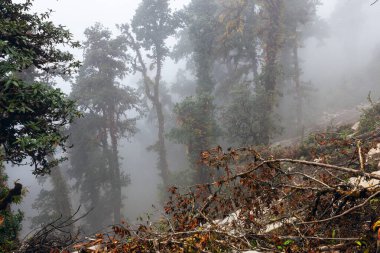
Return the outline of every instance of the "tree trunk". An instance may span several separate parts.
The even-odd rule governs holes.
[[[159,90],[160,82],[161,78],[162,64],[162,58],[159,53],[157,56],[157,67],[154,85],[153,103],[155,107],[158,121],[158,143],[157,149],[159,158],[158,159],[158,168],[159,168],[165,189],[169,186],[169,171],[167,159],[167,154],[165,140],[165,122],[164,115],[161,102],[160,103]]]
[[[275,101],[276,86],[277,82],[278,68],[277,63],[278,53],[281,46],[281,20],[283,5],[283,0],[267,0],[264,4],[269,17],[269,22],[267,25],[267,36],[264,48],[266,58],[265,62],[263,82],[264,89],[263,100],[263,108],[260,113],[262,113],[260,123],[261,140],[264,145],[268,145],[273,134],[272,118]]]
[[[121,187],[121,176],[119,163],[118,158],[118,148],[117,131],[115,115],[115,110],[113,107],[109,112],[109,129],[111,141],[110,163],[110,167],[112,175],[112,179],[111,184],[113,203],[112,203],[114,211],[114,223],[116,224],[120,223],[121,219],[122,198]]]

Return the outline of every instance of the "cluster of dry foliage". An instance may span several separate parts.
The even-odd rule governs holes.
[[[174,187],[170,188],[170,197],[164,208],[165,214],[160,221],[136,227],[125,224],[114,226],[111,234],[98,234],[92,239],[66,247],[83,252],[241,252],[254,249],[266,252],[321,252],[325,251],[352,252],[376,252],[376,233],[380,202],[380,175],[371,172],[378,170],[376,161],[372,163],[367,153],[378,145],[380,138],[380,129],[360,135],[351,134],[344,129],[327,133],[314,135],[300,147],[286,148],[248,148],[230,149],[225,152],[219,147],[202,153],[201,162],[209,167],[212,175],[211,183],[192,186],[186,189]]]

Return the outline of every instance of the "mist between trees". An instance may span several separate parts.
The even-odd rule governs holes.
[[[379,6],[366,1],[350,1],[338,2],[329,20],[318,17],[318,8],[323,4],[315,0],[192,0],[181,9],[172,11],[169,0],[141,0],[132,20],[110,27],[96,23],[84,30],[84,40],[76,43],[67,29],[49,22],[51,13],[33,14],[30,10],[34,2],[5,0],[0,3],[0,99],[1,160],[6,162],[7,172],[14,178],[28,173],[28,169],[9,166],[33,165],[37,180],[27,176],[29,182],[38,182],[42,187],[31,187],[26,196],[34,210],[23,210],[25,220],[24,231],[40,227],[60,217],[73,220],[72,214],[81,206],[79,213],[89,213],[75,224],[65,227],[65,232],[72,232],[79,227],[84,233],[93,234],[123,220],[133,223],[138,216],[153,212],[152,203],[160,209],[167,200],[169,187],[211,183],[215,179],[210,173],[210,168],[200,161],[205,151],[217,147],[268,146],[287,139],[294,144],[304,143],[310,132],[358,120],[357,106],[367,103],[367,96],[371,92],[370,99],[377,100],[380,90],[380,32],[373,32],[374,22],[379,13]],[[9,235],[9,245],[3,249],[11,249],[21,227],[22,212],[17,214],[12,199],[0,210],[7,221],[7,229],[0,232]],[[2,204],[14,187],[1,168],[0,200]],[[71,83],[71,91],[67,96],[55,88],[57,81]],[[80,63],[62,48],[78,48],[84,53]],[[165,77],[169,71],[176,77],[174,83]],[[158,219],[161,215],[156,212],[152,215]],[[19,199],[22,192],[15,192]]]

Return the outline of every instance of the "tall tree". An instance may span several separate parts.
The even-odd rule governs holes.
[[[215,50],[214,46],[217,36],[215,27],[217,23],[216,16],[217,6],[214,0],[209,1],[193,0],[189,5],[187,9],[187,14],[185,18],[185,22],[188,28],[188,37],[190,38],[192,51],[192,57],[195,64],[195,75],[197,79],[197,94],[205,93],[210,94],[214,91],[215,85],[215,81],[212,75],[215,59],[214,54]]]
[[[295,113],[294,117],[289,117],[293,121],[288,123],[290,124],[295,121],[296,125],[295,131],[298,136],[303,136],[304,126],[304,101],[310,86],[308,87],[306,82],[303,82],[301,77],[302,71],[299,55],[299,50],[303,45],[304,40],[312,36],[319,38],[321,38],[321,34],[315,29],[320,23],[317,18],[316,9],[319,1],[310,0],[306,1],[296,0],[291,0],[286,2],[284,7],[283,32],[284,42],[280,54],[280,61],[284,78],[282,90],[289,89],[293,95],[295,101],[292,103]]]
[[[73,143],[73,147],[70,151],[70,160],[71,168],[68,175],[75,180],[74,186],[74,190],[80,193],[80,200],[86,211],[91,211],[85,218],[86,223],[83,229],[90,233],[103,228],[108,225],[113,223],[113,208],[110,196],[110,186],[111,176],[108,169],[108,158],[107,150],[103,149],[101,138],[103,130],[103,122],[102,118],[95,114],[91,113],[86,113],[84,117],[77,120],[70,126],[70,142]]]
[[[237,1],[225,0],[220,2],[219,26],[221,26],[217,47],[217,58],[220,68],[218,73],[221,77],[217,89],[217,95],[223,98],[220,105],[222,107],[221,120],[224,129],[225,136],[228,140],[230,145],[258,145],[263,143],[263,140],[259,123],[260,119],[260,115],[259,111],[263,108],[259,101],[263,90],[260,86],[260,78],[262,74],[263,61],[262,56],[263,42],[262,29],[263,23],[262,14],[259,10],[263,11],[260,1]]]
[[[106,175],[104,182],[104,191],[108,194],[108,198],[112,207],[113,221],[118,223],[121,219],[122,197],[122,188],[128,181],[128,177],[121,171],[118,154],[118,142],[121,137],[127,137],[133,135],[136,131],[136,117],[130,117],[128,113],[141,112],[140,107],[140,100],[137,94],[132,88],[123,85],[118,81],[125,76],[127,68],[125,63],[127,59],[125,40],[121,37],[112,38],[111,32],[100,25],[101,24],[97,24],[85,30],[86,41],[84,43],[84,61],[76,81],[72,87],[72,97],[77,101],[79,108],[86,116],[84,120],[94,123],[90,128],[94,129],[93,132],[97,134],[92,137],[100,147],[104,161],[102,164],[104,172]],[[85,171],[77,167],[74,169],[79,169],[78,173],[86,173],[84,177],[80,175],[79,180],[88,180],[88,174],[96,173],[96,170],[90,171]],[[98,194],[103,194],[101,189],[97,189]],[[81,187],[92,187],[83,184]],[[97,202],[93,199],[87,199],[90,201]],[[96,182],[88,182],[92,185]],[[86,128],[81,131],[88,131]],[[75,138],[72,143],[75,145]],[[74,160],[73,165],[77,164]]]
[[[282,46],[282,33],[284,4],[285,4],[284,0],[269,0],[267,1],[261,1],[262,9],[263,9],[261,18],[267,22],[263,22],[263,34],[262,45],[264,57],[263,69],[260,78],[259,86],[257,90],[259,102],[261,105],[259,112],[259,126],[260,138],[263,144],[268,145],[276,129],[275,124],[273,121],[273,115],[275,104],[276,103],[278,79],[280,75],[280,67],[278,62],[279,52]]]
[[[199,162],[201,153],[205,151],[215,144],[220,132],[215,119],[215,106],[212,97],[204,93],[191,97],[186,98],[175,106],[174,111],[176,115],[177,126],[170,130],[169,137],[178,143],[186,145],[187,155],[193,177],[191,181],[194,183],[208,182],[210,178],[209,176],[208,169]]]
[[[162,178],[164,187],[167,187],[169,183],[169,171],[167,159],[167,153],[165,139],[165,120],[162,103],[160,95],[160,91],[162,84],[162,70],[164,62],[169,53],[169,49],[166,44],[166,40],[171,36],[174,35],[176,30],[179,25],[178,20],[173,14],[169,6],[168,0],[143,0],[139,6],[132,20],[131,25],[125,24],[119,27],[125,36],[125,40],[131,50],[131,62],[134,72],[139,72],[142,74],[144,90],[146,96],[152,104],[157,116],[158,128],[157,135],[158,139],[157,143],[153,145],[154,149],[158,154],[158,169]],[[150,60],[150,64],[145,62],[146,58]],[[152,77],[150,71],[154,72]]]
[[[219,71],[220,80],[220,84],[217,90],[217,94],[222,96],[223,100],[228,99],[230,90],[233,89],[234,85],[239,85],[245,83],[254,88],[258,80],[260,64],[260,35],[259,37],[260,20],[257,11],[259,4],[255,1],[239,1],[224,0],[219,4],[220,13],[218,19],[218,25],[220,29],[216,47],[217,49],[216,56],[220,65],[224,71]]]
[[[177,57],[182,56],[190,55],[189,59],[194,67],[193,72],[196,78],[196,92],[195,96],[185,98],[183,101],[175,106],[174,112],[177,118],[177,127],[172,129],[169,136],[175,141],[186,146],[188,153],[188,159],[194,175],[193,182],[199,183],[209,181],[208,170],[197,161],[199,161],[201,152],[211,148],[215,143],[217,138],[220,134],[215,118],[215,108],[213,95],[216,83],[213,76],[215,60],[215,45],[217,38],[217,29],[215,28],[217,24],[217,6],[216,1],[207,1],[193,0],[182,12],[185,28],[182,34],[182,39],[176,48]],[[184,38],[188,38],[189,42],[184,45]],[[187,46],[186,50],[183,49]]]
[[[226,103],[222,119],[226,129],[227,136],[232,140],[238,140],[239,144],[267,144],[270,139],[281,130],[278,123],[277,116],[278,111],[285,107],[290,111],[296,111],[295,116],[288,112],[284,118],[286,125],[297,123],[297,134],[301,134],[303,127],[303,101],[308,88],[307,83],[301,81],[301,68],[298,55],[298,48],[302,46],[302,42],[309,36],[316,36],[318,20],[316,16],[316,6],[319,1],[305,1],[291,0],[283,2],[279,1],[239,1],[223,0],[221,4],[221,10],[220,21],[226,26],[218,47],[223,54],[218,55],[225,67],[226,71],[222,72],[222,79],[227,80],[218,87],[218,94],[224,94]],[[253,138],[235,138],[239,136],[249,136]],[[281,103],[281,109],[274,105]]]
[[[30,83],[21,80],[18,73],[31,67],[55,73],[68,74],[77,64],[70,53],[64,52],[56,48],[57,45],[65,45],[77,47],[77,43],[72,42],[70,33],[61,27],[56,27],[48,19],[49,13],[39,14],[31,14],[27,12],[31,7],[32,1],[20,4],[15,4],[10,0],[1,1],[0,42],[0,115],[0,126],[1,132],[0,143],[4,150],[4,161],[19,164],[27,157],[31,157],[30,164],[35,167],[34,174],[44,174],[50,172],[50,168],[57,164],[57,159],[47,161],[47,155],[54,153],[57,146],[64,148],[64,143],[67,138],[59,129],[71,122],[77,113],[74,109],[74,103],[68,99],[60,90],[52,88],[45,84],[37,82]]]
[[[61,129],[73,120],[78,114],[72,101],[68,100],[66,96],[59,90],[40,82],[22,80],[19,76],[21,72],[29,68],[35,68],[41,71],[47,71],[55,73],[66,74],[70,73],[78,64],[70,53],[61,50],[56,47],[64,45],[71,47],[79,47],[78,43],[72,41],[72,37],[69,31],[60,26],[55,26],[49,19],[50,12],[41,14],[31,13],[32,0],[16,3],[10,0],[0,1],[0,123],[0,163],[6,162],[18,165],[27,163],[34,167],[33,174],[42,175],[50,172],[53,167],[57,165],[60,159],[48,160],[48,156],[54,153],[58,146],[65,150],[66,135],[62,133]],[[1,164],[0,169],[0,218],[4,223],[0,230],[0,251],[9,252],[13,250],[22,217],[20,214],[13,214],[10,209],[10,205],[21,195],[22,185],[17,182],[12,190],[7,187],[5,175]]]

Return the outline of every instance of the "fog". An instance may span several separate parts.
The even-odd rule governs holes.
[[[335,108],[341,106],[353,106],[364,102],[370,90],[374,99],[378,99],[380,95],[379,92],[379,82],[376,78],[378,70],[375,65],[379,58],[380,33],[376,24],[380,10],[369,5],[367,1],[352,1],[337,1],[333,10],[327,20],[329,29],[328,36],[321,42],[311,39],[307,41],[302,53],[304,74],[305,79],[310,79],[314,83],[316,88],[320,91],[320,98],[318,102],[325,108]]]
[[[375,101],[380,98],[380,31],[378,24],[380,13],[380,4],[371,6],[371,1],[364,0],[323,0],[317,9],[317,15],[323,24],[323,34],[318,38],[311,36],[302,42],[299,54],[302,81],[310,82],[312,90],[305,100],[306,128],[323,125],[324,115],[334,115],[346,110],[359,112],[358,106],[366,103],[369,92]],[[157,153],[146,149],[157,142],[157,123],[152,104],[148,100],[145,115],[136,121],[137,133],[129,138],[120,138],[119,145],[120,169],[129,175],[130,184],[122,189],[123,199],[122,217],[132,222],[146,213],[154,213],[155,209],[151,206],[161,207],[160,197],[162,190],[162,181],[157,166]],[[141,1],[133,0],[96,0],[88,1],[60,0],[56,1],[46,0],[35,0],[33,11],[40,12],[50,9],[54,11],[51,18],[55,24],[62,24],[71,31],[75,40],[85,41],[84,30],[98,22],[111,30],[114,36],[120,33],[115,25],[130,22]],[[53,188],[48,181],[42,184],[33,176],[29,167],[18,168],[6,165],[10,183],[18,179],[29,189],[21,204],[11,208],[25,211],[22,236],[30,232],[30,218],[38,214],[38,210],[33,209],[32,205],[41,189]],[[179,94],[172,91],[171,87],[177,80],[177,73],[179,69],[191,68],[184,58],[177,62],[167,57],[163,65],[162,82],[173,101],[163,100],[166,122],[166,135],[178,122],[173,111],[174,103],[179,102],[185,97],[193,94]],[[166,137],[168,167],[171,172],[187,170],[190,166],[188,162],[188,146],[176,143],[171,139]],[[273,138],[278,141],[296,137],[291,125],[294,120],[286,120],[287,116],[292,114],[289,99],[282,97],[277,110],[281,118],[283,133]],[[130,74],[121,80],[122,84],[137,88],[141,87],[141,74]],[[78,190],[70,187],[71,208],[76,209],[81,203]],[[56,87],[61,88],[65,93],[70,94],[75,78],[68,82],[58,79]],[[173,0],[169,2],[173,10],[179,10],[191,2],[190,0]],[[69,186],[73,187],[75,180],[69,177],[69,170],[63,167],[62,171]],[[171,36],[167,41],[170,50],[178,43],[177,36]],[[216,143],[226,146],[237,145],[220,136]],[[196,79],[193,70],[185,72],[190,84]],[[72,50],[73,54],[82,62],[84,53],[82,50]],[[224,104],[218,103],[217,110]],[[101,204],[93,208],[103,208]]]

